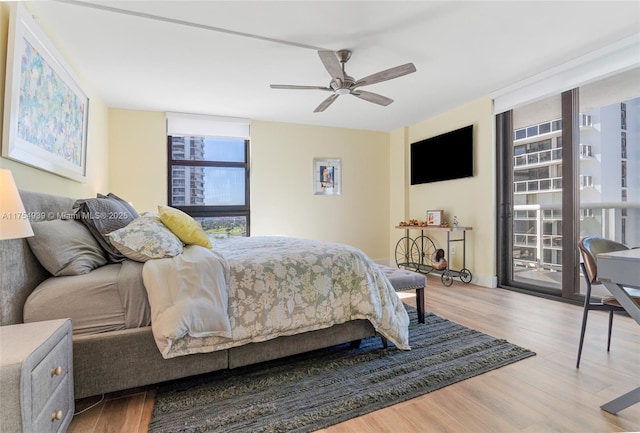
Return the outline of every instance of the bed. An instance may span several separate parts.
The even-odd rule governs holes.
[[[355,248],[345,247],[348,254],[337,244],[322,243],[323,252],[315,249],[321,245],[304,240],[279,237],[268,237],[216,242],[212,251],[220,261],[227,298],[222,298],[231,327],[224,332],[200,336],[193,332],[181,333],[168,344],[170,350],[163,351],[158,341],[165,339],[152,329],[160,323],[153,298],[144,271],[149,263],[156,264],[189,258],[190,250],[212,259],[202,246],[184,245],[184,251],[172,258],[163,258],[142,263],[127,259],[114,262],[108,257],[116,253],[98,245],[95,256],[88,260],[101,264],[85,274],[53,276],[42,264],[42,254],[34,240],[12,240],[0,242],[2,305],[0,321],[2,325],[73,315],[74,331],[73,345],[75,399],[142,386],[222,369],[234,368],[381,334],[402,349],[409,349],[406,331],[408,324],[406,313],[389,282],[368,257]],[[27,213],[51,224],[67,224],[57,220],[74,212],[75,199],[21,191]],[[325,280],[326,292],[321,297],[313,291],[298,291],[313,274]],[[76,299],[81,308],[68,314],[69,302],[62,299]],[[273,275],[281,273],[289,282],[285,285],[274,283]],[[85,288],[98,286],[96,297],[88,298]],[[329,259],[325,248],[341,251],[335,259]],[[275,245],[279,252],[275,260],[267,258]],[[334,260],[328,273],[318,265]],[[254,262],[246,262],[247,256],[253,256]],[[311,323],[303,317],[319,319]],[[292,253],[292,247],[303,249]],[[347,313],[333,314],[342,309]]]

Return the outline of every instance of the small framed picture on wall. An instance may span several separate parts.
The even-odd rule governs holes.
[[[341,163],[340,159],[332,158],[314,158],[313,171],[313,191],[315,195],[341,195]]]
[[[426,222],[428,226],[438,226],[442,223],[443,215],[443,211],[441,210],[428,210],[426,213]]]

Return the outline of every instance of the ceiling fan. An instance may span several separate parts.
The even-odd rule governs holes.
[[[372,74],[356,81],[354,78],[346,74],[345,69],[345,63],[350,59],[352,52],[346,49],[343,49],[336,52],[328,50],[322,50],[318,51],[319,56],[326,69],[332,77],[328,87],[319,86],[283,85],[273,84],[269,86],[274,89],[310,89],[328,91],[333,93],[321,103],[313,112],[322,112],[332,104],[339,96],[343,95],[350,94],[369,102],[384,106],[391,104],[393,100],[387,97],[371,92],[360,90],[360,87],[385,81],[415,72],[416,69],[412,62]]]

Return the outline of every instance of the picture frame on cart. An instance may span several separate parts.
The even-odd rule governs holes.
[[[426,215],[426,220],[427,226],[440,226],[443,220],[443,210],[427,210]]]

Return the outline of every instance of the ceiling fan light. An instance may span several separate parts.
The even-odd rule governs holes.
[[[350,93],[350,90],[346,88],[340,88],[335,90],[335,93],[339,95],[345,95]]]

